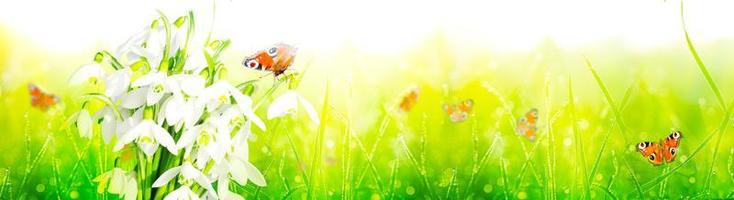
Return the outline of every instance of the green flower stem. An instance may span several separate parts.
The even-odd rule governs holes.
[[[118,107],[113,103],[111,99],[103,94],[99,93],[89,93],[87,94],[82,96],[83,101],[82,99],[83,104],[86,104],[86,102],[92,99],[96,99],[99,100],[109,106],[113,109],[113,111],[118,118],[119,119],[123,119],[123,117],[119,111]]]
[[[160,16],[160,19],[165,23],[163,23],[166,34],[166,42],[164,48],[163,56],[159,65],[158,70],[162,72],[173,71],[168,69],[169,62],[168,57],[169,59],[169,54],[171,43],[171,30],[170,23],[167,17],[159,10],[158,12]],[[167,70],[168,71],[163,71],[163,70]]]
[[[100,53],[109,58],[110,58],[110,62],[112,67],[116,70],[123,69],[124,67],[117,59],[117,58],[112,55],[112,54],[105,50],[106,51],[101,51]]]

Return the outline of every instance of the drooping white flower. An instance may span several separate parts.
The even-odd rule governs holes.
[[[171,88],[172,85],[166,84],[168,76],[164,73],[158,72],[152,72],[142,76],[135,80],[132,84],[133,87],[142,87],[138,89],[145,90],[146,95],[145,99],[146,105],[150,106],[158,103],[165,94],[176,88]]]
[[[115,100],[121,97],[127,91],[130,84],[130,79],[131,73],[129,69],[125,68],[126,69],[121,69],[113,72],[105,78],[105,95],[109,97],[113,100]]]
[[[168,149],[172,154],[177,155],[178,151],[171,135],[164,129],[151,120],[145,119],[127,132],[122,136],[114,148],[114,151],[118,151],[127,144],[135,140],[140,149],[148,156],[152,156],[157,149],[159,144]]]
[[[164,200],[198,200],[200,199],[197,194],[192,191],[189,187],[184,185],[166,195],[166,197],[164,197]]]
[[[98,176],[94,178],[93,182],[98,182],[98,187],[97,192],[100,193],[104,192],[105,187],[109,193],[116,194],[120,195],[121,198],[127,200],[135,200],[137,193],[137,182],[134,173],[126,173],[123,169],[119,168],[113,168],[113,169]]]
[[[321,123],[314,108],[312,104],[310,103],[303,97],[295,91],[290,90],[286,92],[277,98],[272,102],[268,108],[268,119],[278,118],[284,116],[288,114],[296,113],[298,108],[299,103],[306,111],[310,119],[317,124]]]
[[[138,88],[129,92],[122,97],[122,100],[121,107],[129,109],[134,109],[138,108],[142,106],[146,103],[147,92],[148,92],[147,88]]]
[[[164,119],[170,125],[174,125],[178,131],[184,123],[188,128],[195,124],[204,112],[204,106],[196,103],[196,98],[204,89],[205,80],[202,77],[194,75],[175,75],[168,78],[166,85],[170,88],[173,95],[163,103],[160,115],[165,117],[160,117],[158,123],[162,124]]]
[[[78,68],[72,75],[69,80],[70,85],[77,85],[86,82],[96,83],[103,78],[105,73],[103,70],[101,65],[97,63],[93,63],[85,65]]]
[[[116,132],[117,127],[119,123],[122,123],[122,120],[117,118],[114,113],[112,109],[108,106],[107,106],[97,112],[94,117],[95,121],[99,121],[101,119],[102,134],[105,144],[109,143],[112,137]]]
[[[221,105],[230,103],[230,96],[234,101],[233,105],[236,105],[240,111],[246,118],[256,124],[260,129],[265,130],[266,128],[264,122],[256,115],[252,109],[252,100],[250,97],[243,94],[233,86],[228,83],[223,81],[218,82],[213,84],[205,89],[200,96],[198,103],[201,105],[205,105],[206,109],[210,111],[216,110]]]
[[[187,161],[180,166],[171,168],[166,171],[153,182],[153,188],[161,187],[166,184],[175,177],[179,175],[183,177],[184,182],[193,180],[195,182],[200,186],[206,189],[208,193],[216,197],[215,191],[211,185],[211,181],[199,170],[194,167],[191,163]]]
[[[92,120],[90,115],[87,109],[83,109],[78,112],[76,123],[81,137],[90,139],[91,137],[92,139],[92,127]]]
[[[196,156],[196,166],[204,167],[209,160],[212,159],[217,163],[221,162],[230,145],[230,141],[228,129],[220,124],[209,121],[188,129],[182,134],[177,144],[177,147],[183,149],[183,148],[192,149],[194,142],[198,148],[195,154]]]
[[[193,51],[192,53],[187,59],[184,65],[183,69],[187,71],[191,71],[194,74],[198,74],[204,69],[208,66],[206,59],[202,51]]]

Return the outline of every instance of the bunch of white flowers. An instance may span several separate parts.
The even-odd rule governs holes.
[[[73,115],[71,122],[75,123],[82,137],[93,138],[95,124],[99,124],[102,139],[106,143],[114,142],[113,151],[118,152],[114,169],[95,178],[99,184],[98,192],[108,191],[126,199],[221,199],[242,199],[228,190],[231,179],[242,186],[250,182],[258,186],[266,186],[263,175],[249,160],[248,140],[251,136],[250,125],[254,124],[262,130],[266,129],[264,122],[253,111],[252,91],[246,83],[235,86],[219,78],[225,69],[218,57],[229,44],[228,40],[207,40],[198,45],[192,41],[195,26],[193,11],[172,22],[162,14],[140,33],[133,36],[113,53],[105,51],[97,53],[93,63],[82,66],[72,75],[69,82],[73,85],[84,84],[105,85],[98,92],[85,95],[81,110]],[[268,114],[270,118],[282,116],[296,109],[296,104],[302,104],[318,123],[313,107],[303,98],[290,91],[270,105]],[[88,103],[95,99],[105,104],[96,109]],[[110,66],[113,70],[106,73],[102,66]]]

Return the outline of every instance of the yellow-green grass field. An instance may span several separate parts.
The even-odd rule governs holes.
[[[347,45],[337,51],[324,53],[316,49],[302,49],[294,67],[302,71],[304,77],[297,90],[313,103],[322,119],[321,126],[314,125],[302,111],[293,117],[266,121],[267,131],[255,129],[255,138],[250,143],[250,161],[265,175],[266,187],[232,185],[230,189],[249,199],[494,199],[584,198],[601,199],[656,198],[734,198],[734,146],[731,128],[734,89],[734,41],[727,40],[698,44],[692,32],[689,45],[682,29],[680,41],[663,47],[644,51],[628,47],[615,40],[594,43],[581,50],[562,50],[550,39],[530,51],[505,52],[444,37],[439,30],[404,52],[385,54],[361,51]],[[111,151],[112,144],[104,145],[98,132],[91,140],[80,138],[76,127],[63,128],[64,121],[81,106],[79,96],[95,87],[70,87],[66,81],[75,68],[89,62],[98,49],[67,55],[49,55],[30,44],[33,39],[3,28],[0,32],[0,70],[3,76],[0,97],[0,199],[118,199],[116,195],[98,192],[94,177],[111,169],[118,154]],[[662,140],[673,130],[684,133],[677,159],[673,162],[654,167],[634,149],[638,142]],[[245,51],[229,48],[221,58],[228,69],[225,79],[240,82],[260,77],[263,73],[243,68],[240,63]],[[30,106],[27,83],[34,83],[61,98],[61,103],[45,113]],[[515,132],[515,122],[531,108],[539,109],[537,140],[529,141]],[[452,124],[442,107],[443,103],[454,103],[471,98],[475,105],[466,121]],[[258,80],[253,98],[267,102],[285,90],[279,87],[272,96],[265,93],[275,79],[268,77]],[[413,87],[422,88],[416,106],[408,112],[398,112],[398,105],[403,96]],[[264,118],[266,105],[255,111]]]

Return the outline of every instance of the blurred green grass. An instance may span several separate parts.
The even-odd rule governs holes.
[[[436,34],[404,53],[391,55],[370,54],[348,47],[329,54],[306,49],[302,63],[311,58],[309,69],[299,89],[316,107],[327,109],[321,155],[315,164],[318,128],[303,115],[290,119],[268,121],[268,132],[258,132],[250,148],[252,161],[265,175],[268,187],[259,188],[249,185],[232,189],[249,198],[279,199],[284,198],[305,198],[310,192],[314,198],[400,199],[427,198],[458,199],[489,199],[502,198],[535,199],[547,196],[558,198],[639,198],[633,174],[641,186],[643,198],[732,197],[734,182],[732,172],[732,137],[727,131],[712,140],[721,142],[715,159],[716,142],[708,142],[695,157],[690,155],[721,123],[725,113],[697,66],[684,41],[659,49],[641,50],[628,47],[615,40],[593,44],[582,50],[561,49],[550,40],[527,52],[507,52],[463,44]],[[38,55],[33,47],[18,49],[22,42],[12,41],[10,34],[0,34],[6,45],[0,47],[3,80],[0,95],[0,128],[4,137],[0,142],[0,181],[4,181],[0,195],[3,199],[96,198],[117,198],[111,195],[97,194],[91,179],[112,167],[113,152],[96,137],[92,141],[79,138],[74,127],[66,131],[59,128],[65,117],[80,106],[78,97],[86,88],[68,88],[65,82],[72,69],[90,59],[79,55]],[[727,102],[731,99],[734,73],[730,53],[734,51],[734,41],[722,40],[695,46]],[[677,161],[665,166],[652,166],[631,147],[639,141],[656,141],[667,136],[672,128],[681,130],[684,134]],[[45,113],[30,107],[26,85],[33,82],[62,97],[63,104]],[[538,140],[531,142],[514,133],[513,123],[530,108],[538,108],[540,112]],[[467,99],[473,99],[475,106],[468,121],[453,124],[441,108],[442,104]],[[230,63],[229,79],[244,80],[261,75],[238,67],[241,56],[236,50],[225,53],[223,62]],[[401,97],[412,85],[422,88],[417,105],[408,113],[395,112]],[[584,59],[589,59],[620,113],[616,117]],[[262,94],[272,80],[264,79],[254,97]],[[689,161],[664,179],[657,178],[686,161]],[[327,106],[323,105],[327,82],[330,86]],[[710,194],[705,194],[705,180],[710,176]],[[578,154],[583,155],[586,164],[583,168]],[[624,124],[625,136],[620,131],[619,124]],[[583,152],[578,152],[577,144],[583,144]],[[574,139],[574,124],[577,130],[578,140]],[[264,106],[257,113],[264,116]]]

